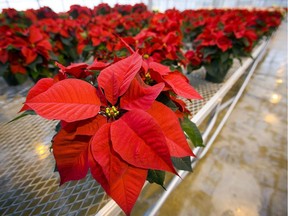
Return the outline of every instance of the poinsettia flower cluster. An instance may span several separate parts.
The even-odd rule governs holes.
[[[259,38],[254,29],[253,25],[256,21],[254,20],[258,17],[251,13],[252,12],[248,13],[244,10],[226,10],[228,11],[221,10],[205,11],[201,10],[196,12],[197,16],[191,20],[188,15],[188,20],[192,21],[190,29],[198,29],[193,36],[194,49],[198,52],[202,52],[205,57],[203,61],[209,62],[213,56],[216,52],[231,52],[231,58],[237,58],[245,56],[249,54]],[[187,20],[185,20],[186,27],[185,32],[189,31],[189,24]],[[209,52],[209,53],[213,55],[205,54]],[[210,51],[214,48],[213,52]]]
[[[185,55],[187,62],[189,62],[187,66],[187,71],[192,71],[198,69],[202,66],[203,62],[202,63],[203,56],[202,52],[199,50],[188,50],[185,54]]]
[[[178,69],[179,64],[184,65],[184,55],[182,51],[183,44],[182,42],[181,23],[182,18],[180,12],[176,10],[168,10],[163,13],[156,13],[151,19],[148,26],[140,31],[137,35],[132,38],[127,38],[127,42],[137,49],[138,49],[141,54],[146,56],[152,59],[157,62],[162,63],[166,65],[173,66]]]
[[[77,24],[74,27],[73,33],[68,34],[77,40],[70,45],[73,47],[77,47],[77,52],[76,56],[83,62],[93,56],[100,60],[107,60],[105,61],[113,60],[115,56],[127,56],[127,52],[119,50],[119,41],[117,36],[136,36],[144,26],[148,25],[148,21],[153,14],[147,11],[147,7],[142,4],[137,4],[132,7],[116,5],[113,9],[104,4],[102,4],[92,10],[85,7],[83,8],[76,5],[72,6],[68,13],[73,17],[73,21]],[[96,12],[99,10],[106,10],[106,12]],[[101,15],[94,16],[95,13]],[[74,59],[74,61],[79,61],[79,59]],[[127,8],[131,8],[128,11]],[[137,11],[139,12],[132,12]]]
[[[189,72],[204,66],[207,72],[208,81],[218,82],[222,82],[231,65],[232,67],[233,58],[238,58],[250,56],[253,48],[262,36],[267,34],[268,28],[270,32],[273,30],[273,24],[275,20],[278,20],[278,26],[281,21],[281,16],[273,16],[272,22],[261,18],[263,11],[255,10],[251,11],[240,9],[226,10],[214,9],[211,10],[187,11],[183,12],[184,19],[183,21],[184,25],[183,34],[184,32],[185,41],[192,42],[193,50],[189,50],[185,55],[187,59],[188,65],[187,67]],[[267,29],[263,29],[258,23],[265,22],[267,25]],[[266,16],[272,15],[267,11],[265,11]],[[271,27],[268,23],[272,23]],[[192,35],[189,33],[193,31]]]
[[[98,15],[103,15],[111,13],[112,9],[109,5],[110,4],[104,3],[102,3],[96,6],[94,6],[92,13],[97,16]]]
[[[8,77],[14,74],[19,74],[24,75],[21,77],[17,76],[25,81],[26,76],[28,73],[31,74],[31,78],[37,80],[42,73],[44,77],[49,76],[43,68],[47,66],[50,59],[50,52],[52,51],[52,47],[49,41],[48,36],[39,29],[34,26],[32,26],[26,30],[17,27],[13,28],[4,25],[0,27],[1,31],[0,37],[1,41],[0,50],[2,54],[0,58],[2,65],[5,69],[3,73],[3,77]]]
[[[57,14],[47,7],[43,7],[37,10],[31,9],[21,12],[14,9],[4,9],[1,19],[1,33],[0,37],[5,39],[1,44],[0,51],[3,56],[1,59],[0,75],[4,77],[10,84],[21,84],[29,77],[36,81],[42,77],[49,77],[51,73],[55,73],[56,69],[53,62],[56,60],[64,64],[69,64],[72,62],[86,61],[93,56],[97,56],[97,59],[109,60],[113,60],[116,55],[114,49],[118,42],[116,35],[134,35],[138,33],[142,27],[148,23],[147,19],[152,15],[143,4],[136,4],[126,16],[120,14],[116,8],[113,8],[106,17],[99,16],[94,18],[94,13],[97,13],[97,9],[93,10],[88,8],[75,5],[71,7],[67,13]],[[37,49],[26,49],[28,45],[21,42],[14,46],[14,38],[18,38],[24,31],[27,36],[32,29],[31,35],[38,30],[49,43],[46,43],[49,55]],[[47,71],[47,65],[51,68],[50,72]],[[36,64],[38,70],[34,70]],[[22,53],[23,48],[27,50]],[[25,58],[29,58],[28,63]],[[37,54],[37,58],[33,57]]]
[[[58,14],[54,12],[51,8],[44,6],[45,7],[41,7],[38,9],[28,9],[24,11],[18,11],[15,9],[11,8],[3,9],[1,14],[4,15],[0,17],[1,22],[2,26],[4,24],[10,24],[18,26],[27,27],[36,22],[39,20],[46,18],[57,18]]]
[[[183,24],[182,29],[184,36],[184,42],[192,42],[204,29],[209,27],[213,29],[217,28],[226,30],[226,24],[228,29],[234,29],[232,34],[237,35],[237,32],[241,31],[252,30],[256,32],[258,37],[260,37],[274,30],[276,26],[279,26],[283,17],[283,11],[273,9],[271,10],[255,9],[251,10],[243,9],[213,9],[209,10],[205,9],[198,10],[186,10],[182,12],[183,20]]]
[[[59,73],[54,79],[50,78],[41,79],[29,92],[24,105],[21,111],[32,110],[44,118],[54,120],[60,120],[61,128],[52,140],[52,147],[62,184],[68,181],[83,179],[89,170],[94,178],[99,182],[109,196],[115,200],[128,216],[147,178],[149,171],[165,171],[178,174],[172,162],[171,157],[181,158],[194,155],[189,146],[179,122],[178,116],[174,111],[157,99],[160,94],[172,95],[171,99],[176,95],[191,99],[200,99],[201,97],[190,85],[188,80],[179,72],[173,72],[167,67],[155,62],[147,62],[136,51],[130,56],[114,63],[105,63],[97,61],[90,65],[83,63],[77,63],[66,67],[58,63],[57,64],[60,69]],[[175,98],[175,103],[180,100]]]
[[[221,9],[205,10],[188,10],[181,12],[177,10],[168,10],[163,13],[150,12],[144,4],[126,5],[116,5],[112,7],[106,4],[100,4],[92,9],[76,5],[71,6],[69,12],[57,14],[47,7],[43,7],[37,10],[31,9],[22,12],[14,9],[4,9],[0,18],[1,37],[0,50],[1,54],[0,73],[6,80],[13,79],[21,84],[29,76],[36,81],[40,78],[57,72],[57,68],[53,65],[55,60],[65,65],[75,62],[82,62],[95,59],[108,62],[118,58],[126,57],[129,53],[119,40],[119,36],[136,49],[138,49],[140,54],[155,61],[172,67],[178,70],[186,66],[193,69],[199,68],[199,64],[195,65],[198,57],[202,56],[200,66],[211,67],[214,59],[225,53],[230,54],[227,62],[236,57],[249,56],[252,49],[260,38],[271,33],[280,24],[283,14],[276,10],[247,10],[241,9],[225,10]],[[51,44],[46,47],[49,53],[47,60],[47,55],[38,49],[27,49],[22,53],[16,53],[28,44],[22,44],[23,47],[14,46],[14,39],[24,34],[29,35],[29,30],[38,28],[43,37]],[[193,49],[186,56],[183,51],[184,43],[193,43]],[[27,63],[26,58],[34,59],[29,57],[32,50],[37,57],[33,62]],[[197,58],[191,57],[195,51]],[[47,64],[51,71],[47,72]],[[44,62],[42,67],[40,61]]]

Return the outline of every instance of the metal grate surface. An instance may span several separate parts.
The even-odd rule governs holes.
[[[224,82],[222,83],[214,83],[206,81],[205,80],[205,73],[206,73],[204,69],[201,69],[197,71],[193,72],[187,76],[189,79],[192,86],[199,92],[203,99],[201,100],[192,100],[182,99],[186,104],[187,105],[187,109],[191,112],[191,116],[194,116],[215,94],[218,90],[222,87],[226,80],[228,80],[233,73],[241,66],[240,62],[238,60],[234,60],[233,64],[225,78]]]
[[[29,83],[21,87],[8,87],[3,90],[3,85],[0,86],[0,187],[0,215],[86,215],[94,215],[109,201],[109,197],[105,193],[99,184],[92,178],[90,174],[83,180],[66,183],[59,187],[59,176],[57,172],[53,172],[55,164],[53,156],[49,150],[51,143],[50,144],[56,122],[45,120],[37,116],[28,116],[12,123],[6,124],[9,120],[15,117],[25,99],[25,95],[32,84]],[[195,115],[210,99],[221,87],[224,84],[216,84],[208,82],[203,79],[204,75],[204,71],[199,71],[188,76],[192,85],[202,96],[203,100],[195,100],[191,101],[185,100],[188,109]],[[231,75],[240,65],[238,61],[235,61],[227,76],[227,80]]]
[[[49,150],[51,143],[50,144],[56,122],[45,120],[38,116],[28,116],[17,121],[7,124],[8,121],[15,117],[25,98],[21,95],[28,91],[26,87],[17,92],[13,86],[4,94],[0,96],[0,196],[0,215],[85,215],[95,215],[97,211],[105,205],[109,199],[99,184],[92,178],[90,174],[83,180],[66,183],[59,187],[59,176],[57,172],[53,172],[55,164],[53,156]]]

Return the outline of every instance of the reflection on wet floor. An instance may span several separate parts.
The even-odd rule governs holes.
[[[266,55],[255,72],[244,94],[217,139],[208,153],[198,164],[193,173],[189,174],[178,187],[169,197],[157,215],[163,216],[203,216],[258,216],[282,216],[287,215],[287,23],[284,23],[273,38],[270,44]]]

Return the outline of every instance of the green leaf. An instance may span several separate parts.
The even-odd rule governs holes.
[[[77,10],[74,10],[70,12],[70,16],[75,19],[79,16],[79,14]]]
[[[189,74],[195,70],[199,69],[199,67],[200,69],[202,65],[201,64],[198,66],[194,66],[190,64],[188,64],[187,67],[187,73]]]
[[[178,108],[176,104],[165,95],[166,94],[161,93],[157,98],[156,100],[162,103],[168,107],[172,110],[174,111],[178,110]]]
[[[155,183],[161,186],[166,190],[166,188],[164,186],[165,175],[165,171],[157,170],[148,170],[147,181],[148,179],[149,183]]]
[[[203,55],[204,53],[203,57],[205,58],[211,55],[212,55],[216,54],[218,50],[216,46],[213,46],[209,47],[205,47],[202,49]]]
[[[8,122],[7,124],[8,124],[15,121],[20,119],[28,115],[36,115],[36,113],[32,110],[27,110],[21,114]]]
[[[61,127],[61,122],[59,121],[57,125],[55,127],[55,131],[58,133],[60,131]]]
[[[54,169],[53,173],[54,172],[58,172],[57,164],[55,164]]]
[[[27,80],[28,76],[25,74],[16,73],[15,76],[15,77],[19,84],[21,84],[25,82]]]
[[[247,38],[244,38],[242,39],[245,46],[248,47],[250,46],[250,44]]]
[[[115,52],[118,58],[119,57],[126,57],[128,54],[126,47],[125,49],[121,49],[121,50]]]
[[[228,52],[223,52],[220,57],[221,63],[223,63],[227,61],[229,59],[230,55]]]
[[[91,45],[86,45],[83,50],[83,51],[88,52],[90,52],[94,50],[94,47]]]
[[[29,73],[33,81],[36,80],[37,80],[37,79],[39,75],[38,71],[34,70],[30,70]]]
[[[62,37],[60,39],[63,44],[67,46],[71,46],[71,39]]]
[[[35,71],[37,70],[36,66],[43,63],[43,60],[41,56],[37,56],[37,57],[32,63],[27,66],[29,68]]]
[[[53,61],[59,61],[58,58],[60,57],[53,52],[50,52],[50,60]]]
[[[70,57],[75,61],[76,59],[77,61],[78,55],[76,49],[71,49],[70,47],[69,52]]]
[[[105,50],[103,51],[107,50],[105,43],[102,42],[102,43],[97,46],[97,50]]]
[[[181,126],[184,131],[192,142],[195,147],[204,147],[203,142],[202,136],[196,124],[191,121],[186,117],[181,121]]]
[[[179,170],[192,171],[191,160],[190,156],[185,157],[181,158],[172,157],[172,162],[176,169],[177,168]]]

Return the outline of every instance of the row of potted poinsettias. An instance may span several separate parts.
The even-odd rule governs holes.
[[[279,25],[284,15],[280,10],[247,10],[241,9],[222,10],[218,9],[210,10],[188,10],[181,12],[177,10],[168,10],[164,13],[148,11],[144,4],[128,5],[117,5],[113,8],[106,4],[100,4],[92,9],[75,5],[67,12],[58,14],[46,7],[36,10],[32,9],[21,12],[11,9],[4,9],[0,17],[0,54],[0,74],[11,84],[21,84],[29,77],[36,81],[43,77],[51,77],[57,73],[57,68],[54,63],[56,61],[63,65],[68,65],[74,62],[85,62],[92,58],[107,62],[112,61],[116,58],[128,57],[129,52],[120,40],[120,37],[146,58],[169,66],[174,70],[180,70],[184,67],[190,72],[204,66],[208,72],[207,78],[212,81],[221,82],[221,79],[213,78],[214,74],[224,74],[232,64],[232,59],[250,55],[252,49],[263,36],[269,36],[274,29]],[[187,51],[186,43],[191,45]]]

